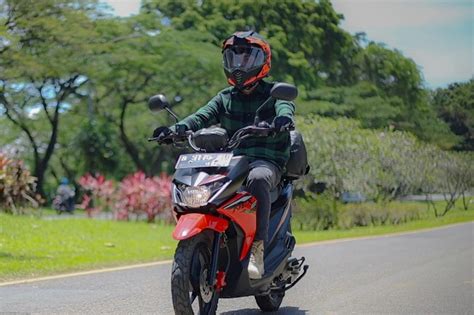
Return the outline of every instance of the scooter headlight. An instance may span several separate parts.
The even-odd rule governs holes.
[[[186,187],[182,195],[182,200],[185,205],[192,208],[197,208],[205,206],[211,195],[211,190],[209,187],[205,186],[189,186],[187,187]]]

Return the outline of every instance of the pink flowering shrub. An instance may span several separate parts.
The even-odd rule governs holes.
[[[86,174],[79,179],[79,184],[81,185],[85,192],[81,206],[86,211],[88,216],[92,216],[93,214],[98,213],[102,211],[110,211],[114,202],[115,188],[113,182],[110,180],[106,180],[104,176],[99,174],[94,175]]]
[[[171,177],[163,173],[160,177],[148,177],[142,172],[137,172],[128,176],[122,180],[118,193],[116,206],[118,210],[117,215],[117,219],[128,219],[130,214],[137,214],[135,215],[145,214],[148,222],[154,221],[155,217],[159,215],[169,220],[171,205]]]
[[[88,174],[80,178],[79,183],[86,192],[83,199],[82,206],[87,212],[89,216],[105,210],[112,210],[116,219],[121,220],[129,220],[131,215],[145,215],[148,222],[153,222],[158,215],[164,219],[169,219],[171,215],[171,177],[165,174],[153,177],[148,177],[142,172],[137,172],[125,177],[116,188],[111,180],[106,180],[104,176],[97,174],[95,177]]]

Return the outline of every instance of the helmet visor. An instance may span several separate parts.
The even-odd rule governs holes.
[[[230,71],[238,69],[245,71],[258,67],[263,65],[265,61],[265,56],[264,52],[261,48],[257,47],[249,46],[233,46],[224,50],[223,55],[223,59],[224,67]]]

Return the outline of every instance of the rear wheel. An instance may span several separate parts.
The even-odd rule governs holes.
[[[215,291],[213,286],[208,285],[207,280],[210,268],[210,261],[211,257],[210,248],[210,240],[203,234],[199,234],[190,239],[180,241],[176,250],[172,269],[171,286],[173,306],[176,314],[190,315],[195,314],[215,314],[217,309],[218,295]]]
[[[273,312],[278,310],[283,300],[285,293],[283,292],[279,293],[270,293],[266,295],[255,296],[255,299],[261,311],[266,312]]]

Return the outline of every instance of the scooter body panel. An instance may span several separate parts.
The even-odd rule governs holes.
[[[247,192],[238,192],[236,196],[221,206],[217,211],[227,217],[238,225],[243,232],[244,237],[239,259],[241,261],[246,257],[250,249],[254,239],[256,231],[256,206],[257,202],[256,198]]]
[[[230,298],[248,296],[263,294],[269,291],[274,278],[279,276],[283,272],[286,267],[287,261],[293,251],[295,244],[294,238],[291,234],[289,230],[291,214],[291,197],[293,188],[292,184],[287,184],[283,189],[281,194],[277,201],[272,205],[272,211],[269,228],[269,235],[274,235],[273,240],[266,244],[265,255],[265,274],[262,279],[256,280],[250,280],[247,270],[249,259],[248,251],[243,260],[237,261],[235,256],[231,256],[231,262],[228,273],[227,286],[223,288],[220,296],[223,298]],[[232,245],[232,242],[238,242],[244,239],[243,231],[236,227],[236,236],[229,240],[231,248],[238,248],[238,244]],[[220,260],[227,261],[223,253]]]
[[[228,229],[229,222],[222,218],[215,216],[207,214],[195,213],[189,213],[180,216],[177,224],[172,234],[174,239],[179,240],[189,239],[204,230],[209,229],[221,233]]]

